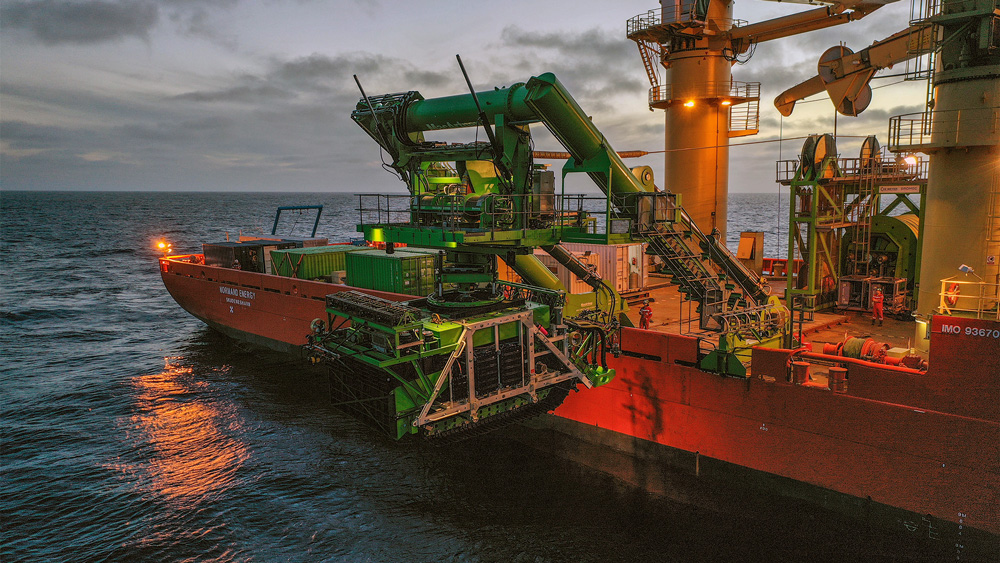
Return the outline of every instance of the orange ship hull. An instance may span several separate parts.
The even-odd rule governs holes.
[[[788,350],[755,350],[754,366],[772,366],[773,380],[757,377],[742,379],[719,376],[691,367],[698,357],[694,338],[625,328],[621,342],[625,354],[611,363],[617,374],[611,383],[585,393],[572,394],[553,414],[572,423],[557,423],[552,430],[567,441],[602,446],[624,456],[575,456],[572,450],[587,451],[588,447],[563,447],[566,456],[653,491],[667,493],[672,479],[661,472],[664,453],[650,447],[652,443],[697,455],[668,455],[670,463],[692,474],[701,473],[708,460],[716,460],[821,488],[818,494],[799,491],[795,495],[812,497],[830,508],[868,510],[871,502],[902,510],[890,515],[890,526],[939,540],[961,542],[969,527],[1000,535],[1000,451],[997,386],[1000,373],[1000,355],[979,350],[979,365],[971,366],[959,344],[934,346],[954,353],[952,357],[932,348],[931,368],[926,375],[911,375],[876,366],[852,368],[847,393],[786,383]],[[1000,330],[1000,322],[968,321],[989,330]],[[965,403],[959,408],[953,390],[964,386]],[[821,490],[837,491],[852,498],[835,500]],[[953,406],[950,412],[933,409],[944,404]]]
[[[700,476],[727,465],[763,475],[791,495],[807,497],[829,508],[870,511],[872,506],[886,507],[890,525],[932,541],[955,542],[959,555],[973,534],[985,533],[991,546],[1000,533],[1000,336],[1000,322],[935,317],[929,371],[921,376],[872,364],[851,366],[847,392],[787,383],[789,350],[754,349],[754,377],[743,379],[720,376],[697,369],[698,341],[693,337],[623,328],[621,357],[611,361],[617,376],[608,386],[570,395],[554,414],[525,428],[524,437],[568,458],[654,492],[667,493],[672,479],[663,466]],[[313,319],[326,317],[324,296],[350,287],[191,264],[181,258],[160,259],[161,277],[174,299],[191,314],[229,336],[293,353],[305,342]],[[410,296],[381,293],[400,301]]]

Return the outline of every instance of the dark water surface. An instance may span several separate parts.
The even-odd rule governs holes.
[[[276,205],[324,203],[326,208],[320,232],[333,238],[354,236],[356,197],[326,194],[3,193],[0,246],[2,446],[0,561],[595,561],[793,561],[890,560],[911,557],[880,541],[859,541],[853,529],[832,517],[772,498],[735,513],[720,513],[627,490],[556,458],[517,445],[500,434],[449,447],[391,443],[330,407],[324,378],[303,374],[297,361],[229,341],[182,311],[162,289],[152,243],[165,235],[178,251],[197,251],[202,242],[225,240],[225,229],[268,230]],[[765,214],[776,209],[775,196],[760,196],[759,211],[745,213],[766,223]]]

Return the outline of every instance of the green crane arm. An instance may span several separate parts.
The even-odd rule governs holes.
[[[618,208],[621,214],[629,217],[634,223],[638,222],[637,210],[633,206],[623,205],[628,195],[648,192],[621,159],[611,145],[554,75],[547,73],[529,80],[526,86],[529,92],[525,102],[573,157],[574,161],[567,161],[567,168],[571,171],[585,171]],[[689,231],[714,264],[739,285],[745,294],[759,304],[765,303],[768,297],[765,286],[757,275],[742,264],[717,237],[705,235],[682,208],[677,215],[685,230]]]
[[[480,108],[490,122],[519,126],[540,122],[546,126],[573,157],[563,169],[568,172],[586,172],[622,215],[638,223],[637,211],[624,204],[629,195],[648,193],[652,190],[639,182],[606,139],[553,73],[546,73],[509,87],[477,92],[478,108],[471,94],[466,94],[426,100],[416,92],[388,95],[360,101],[352,116],[388,153],[401,155],[396,167],[422,150],[437,150],[432,147],[423,149],[423,131],[471,127],[481,124]],[[767,293],[758,276],[740,263],[718,238],[704,234],[682,209],[677,215],[684,228],[700,248],[696,253],[703,253],[727,276],[738,284],[746,296],[761,304],[767,301]],[[703,280],[714,276],[701,265],[697,277]],[[380,134],[376,118],[382,129],[391,131],[391,140]],[[515,180],[514,185],[526,185]],[[693,263],[687,258],[687,268]],[[505,155],[492,155],[499,159]],[[523,264],[531,259],[521,259]]]

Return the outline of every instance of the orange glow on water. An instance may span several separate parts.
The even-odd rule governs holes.
[[[210,385],[193,379],[191,367],[176,365],[177,358],[165,358],[165,369],[161,373],[138,376],[132,382],[138,389],[137,408],[140,412],[132,417],[133,426],[145,435],[143,447],[151,449],[136,471],[143,489],[189,507],[233,486],[236,473],[249,456],[247,444],[229,435],[226,429],[232,425],[231,415],[225,411],[226,401],[218,401],[209,393]]]

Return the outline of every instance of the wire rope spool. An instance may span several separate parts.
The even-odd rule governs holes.
[[[832,177],[834,173],[834,168],[823,169],[823,162],[828,157],[836,157],[836,142],[831,134],[816,134],[810,136],[804,141],[800,156],[800,165],[802,172],[801,176],[805,178],[810,177],[814,179],[822,177]]]
[[[881,146],[875,135],[870,135],[863,141],[860,153],[860,162],[862,169],[869,170],[874,170],[877,165],[881,160]]]
[[[870,339],[856,338],[852,337],[847,339],[843,344],[840,351],[841,356],[858,359],[862,359],[862,355],[868,343],[873,341]]]

